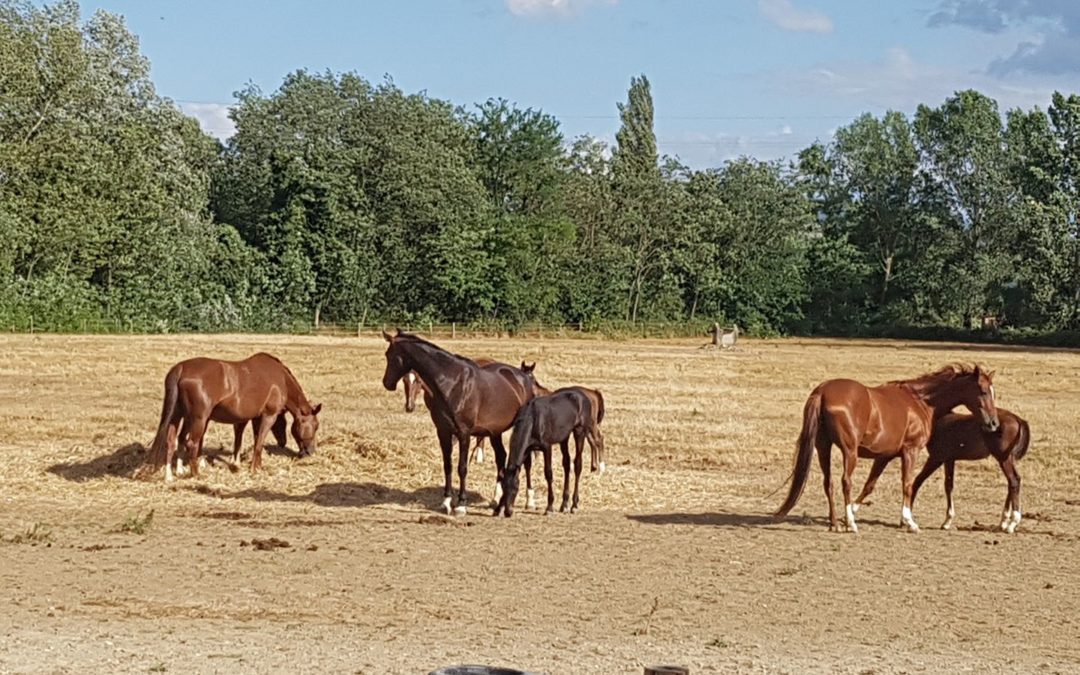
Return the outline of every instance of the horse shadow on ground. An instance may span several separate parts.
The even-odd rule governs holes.
[[[92,459],[80,462],[60,462],[47,467],[46,471],[70,481],[81,482],[100,479],[111,476],[115,477],[132,478],[138,469],[144,465],[149,450],[143,443],[133,442],[120,447],[109,453]],[[231,462],[232,451],[220,446],[215,448],[203,448],[201,454],[211,466],[222,465],[235,472],[238,467]],[[266,445],[265,450],[268,454],[296,459],[300,453],[273,445]],[[186,458],[186,454],[178,451],[176,456]],[[245,458],[250,458],[250,452]]]
[[[325,507],[340,508],[358,508],[377,505],[392,504],[411,507],[434,508],[441,504],[443,497],[443,487],[429,486],[410,491],[402,490],[370,482],[338,482],[321,484],[305,495],[289,494],[261,488],[246,489],[235,492],[228,492],[197,486],[190,488],[201,493],[208,493],[222,499],[245,499],[263,502],[303,502]],[[467,491],[468,504],[471,509],[487,509],[489,505],[488,499],[473,491]]]
[[[629,514],[625,518],[640,523],[650,525],[688,525],[714,527],[724,529],[753,529],[786,530],[805,527],[828,529],[828,519],[824,517],[798,516],[776,517],[770,514],[722,512],[692,513]],[[859,518],[858,524],[883,525],[896,525],[896,522],[887,522],[872,518]]]
[[[109,476],[124,477],[130,477],[133,473],[145,460],[147,449],[142,443],[131,443],[116,449],[110,453],[82,462],[64,462],[51,465],[46,470],[67,480],[75,482],[82,482],[99,479]]]

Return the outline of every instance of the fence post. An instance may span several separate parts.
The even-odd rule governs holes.
[[[357,332],[357,337],[360,338],[362,333],[362,323],[358,323]]]
[[[452,339],[456,339],[456,322],[452,322],[452,336],[451,334]]]
[[[30,334],[32,335],[34,332],[34,319],[32,313],[30,316],[29,326],[30,328]]]

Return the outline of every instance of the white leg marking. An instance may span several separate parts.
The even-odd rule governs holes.
[[[855,510],[853,504],[848,504],[846,507],[846,522],[848,530],[857,534],[858,530],[855,520]]]
[[[1006,530],[1007,533],[1014,533],[1021,520],[1022,515],[1020,510],[1016,510],[1011,513],[1010,521]]]
[[[535,497],[535,489],[527,489],[527,497],[526,510],[532,510],[537,508],[537,503]]]
[[[598,475],[602,475],[605,472],[606,468],[606,463],[602,461],[599,464]]]
[[[165,482],[171,482],[175,480],[175,477],[172,468],[171,463],[167,463],[165,469]]]
[[[947,512],[947,517],[944,523],[942,524],[941,529],[946,530],[951,529],[953,520],[955,516],[955,510],[951,505]]]
[[[467,506],[459,504],[454,510],[454,514],[461,516],[467,514]]]
[[[858,512],[859,508],[863,505],[862,504],[857,502],[851,505],[851,509],[853,514]]]
[[[920,530],[914,519],[910,507],[904,506],[902,509],[902,522],[908,527],[909,531],[916,532]]]
[[[503,490],[501,482],[497,481],[495,485],[494,497],[494,501],[497,503],[501,502],[503,495]]]
[[[182,477],[187,474],[187,469],[182,457],[177,457],[176,462],[177,462],[176,477]]]
[[[477,463],[482,463],[484,456],[483,447],[477,446],[475,454]]]
[[[445,497],[442,503],[442,509],[448,515],[452,513],[451,504],[451,497]]]
[[[1007,531],[1007,528],[1010,522],[1012,515],[1010,509],[1007,508],[1002,511],[1002,517],[1000,525],[1000,529],[1003,531]]]
[[[205,457],[200,456],[198,462],[199,470],[204,471],[207,469],[208,465]]]

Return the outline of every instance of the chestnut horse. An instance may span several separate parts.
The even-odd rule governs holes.
[[[552,444],[560,444],[563,458],[564,478],[563,496],[560,512],[566,512],[570,497],[569,489],[570,469],[569,438],[574,437],[576,474],[580,480],[584,439],[592,434],[594,416],[590,399],[580,388],[573,387],[558,390],[550,395],[533,398],[522,406],[513,425],[510,453],[503,479],[504,485],[503,494],[494,511],[496,517],[504,508],[506,517],[511,517],[519,485],[518,476],[521,466],[527,463],[533,450],[542,450],[544,457],[544,468],[547,485],[547,504],[545,515],[552,513],[554,499],[552,458]],[[575,513],[579,507],[579,488],[576,480],[570,511]]]
[[[1026,455],[1030,442],[1030,429],[1026,420],[1003,408],[997,408],[1001,425],[997,432],[987,432],[977,418],[967,414],[949,413],[937,420],[928,445],[929,457],[914,481],[912,492],[912,503],[924,481],[941,466],[945,465],[945,487],[947,514],[941,528],[950,530],[955,514],[953,496],[955,461],[960,460],[979,460],[994,456],[1006,478],[1008,489],[999,529],[1012,534],[1021,520],[1020,497],[1020,477],[1015,464]],[[872,492],[878,479],[893,457],[876,458],[865,484],[856,502],[859,507]]]
[[[185,445],[193,477],[198,475],[198,457],[209,420],[228,423],[240,429],[239,437],[248,422],[257,420],[251,467],[253,471],[261,467],[261,452],[266,435],[276,423],[282,412],[287,410],[293,418],[292,433],[302,453],[314,451],[320,405],[311,405],[293,374],[278,358],[265,353],[259,353],[240,361],[228,361],[206,358],[195,358],[180,362],[170,369],[165,379],[165,394],[159,427],[147,459],[152,470],[166,466],[166,480],[173,480],[172,465],[179,439]]]
[[[417,336],[399,331],[396,335],[382,334],[388,344],[383,384],[387,390],[393,391],[399,381],[413,370],[419,375],[425,386],[425,400],[437,432],[442,452],[445,479],[443,509],[451,514],[453,440],[457,439],[459,446],[458,474],[459,478],[458,504],[453,512],[464,515],[467,511],[466,480],[468,468],[468,451],[471,437],[489,437],[495,452],[496,476],[496,500],[498,500],[506,456],[501,434],[511,426],[521,406],[535,395],[532,374],[503,364],[494,364],[484,367],[465,357],[453,354]]]
[[[873,387],[848,379],[828,380],[818,385],[811,393],[805,405],[803,426],[797,442],[791,486],[787,497],[775,514],[785,516],[796,504],[804,489],[816,447],[829,506],[830,530],[837,530],[838,526],[832,490],[830,455],[833,443],[840,447],[843,457],[842,485],[845,508],[845,527],[852,532],[857,532],[855,504],[852,500],[852,476],[858,458],[901,457],[903,500],[901,514],[902,525],[913,531],[919,531],[911,512],[913,493],[913,465],[918,454],[927,444],[932,434],[934,421],[961,404],[977,415],[986,430],[995,431],[999,426],[992,383],[992,374],[978,367],[947,366],[915,379],[896,381]]]

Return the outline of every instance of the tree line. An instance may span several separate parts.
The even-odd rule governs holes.
[[[692,169],[673,157],[658,157],[651,90],[646,76],[632,77],[614,145],[586,136],[567,140],[554,116],[500,99],[464,107],[350,73],[295,71],[271,94],[249,85],[236,94],[234,136],[220,144],[155,90],[137,41],[119,17],[103,11],[84,21],[74,0],[44,6],[0,0],[0,327],[24,326],[32,316],[39,327],[63,331],[106,320],[148,331],[282,330],[315,324],[460,322],[511,328],[535,321],[599,327],[648,322],[723,321],[764,333],[886,333],[917,327],[973,329],[988,316],[1017,331],[1080,331],[1080,96],[1055,93],[1047,109],[999,111],[996,101],[971,89],[913,112],[862,116],[783,163],[742,157],[712,169]]]

